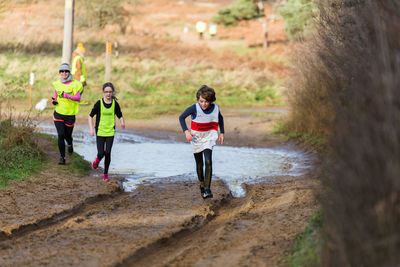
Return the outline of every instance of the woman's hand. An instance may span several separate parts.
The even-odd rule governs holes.
[[[224,135],[222,132],[219,136],[218,140],[221,145],[223,144],[224,140]]]
[[[90,130],[90,131],[89,135],[92,136],[94,136],[94,130]]]
[[[193,135],[188,131],[190,130],[186,130],[185,133],[186,140],[189,142],[193,141]]]

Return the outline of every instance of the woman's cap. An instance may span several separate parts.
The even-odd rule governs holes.
[[[59,68],[59,71],[63,71],[62,70],[71,72],[71,68],[70,68],[69,64],[65,63],[62,63]]]

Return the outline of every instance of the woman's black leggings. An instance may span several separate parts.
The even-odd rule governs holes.
[[[104,170],[104,174],[108,174],[108,170],[110,165],[111,159],[111,151],[114,139],[114,136],[106,137],[96,136],[97,149],[98,153],[97,158],[98,156],[98,158],[100,162],[102,158],[105,157]]]
[[[53,117],[54,123],[57,131],[58,137],[58,146],[60,153],[61,157],[65,158],[65,141],[66,141],[68,145],[72,145],[73,138],[72,137],[73,130],[75,121],[75,115],[62,115],[55,112],[54,111]]]
[[[210,149],[206,149],[201,152],[198,153],[194,153],[194,155],[196,163],[196,169],[199,181],[200,181],[201,186],[202,186],[207,189],[210,189],[212,173],[212,150]],[[205,168],[205,175],[204,177],[203,170],[204,166],[203,165],[203,156],[204,154]]]

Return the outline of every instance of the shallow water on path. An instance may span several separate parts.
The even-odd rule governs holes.
[[[122,130],[118,129],[113,144],[111,157],[110,174],[116,173],[125,175],[124,187],[126,191],[133,191],[139,184],[159,181],[160,179],[183,180],[197,180],[194,157],[190,144],[175,141],[172,137],[168,140],[161,140],[144,137],[133,130]],[[310,166],[306,155],[298,151],[281,148],[256,148],[221,146],[216,145],[213,150],[213,179],[218,178],[225,182],[235,197],[242,197],[246,194],[241,184],[248,184],[261,182],[266,183],[274,183],[274,177],[281,176],[301,176]],[[87,161],[92,162],[97,155],[96,138],[89,136],[88,125],[77,125],[74,129],[74,151],[82,156]],[[51,124],[39,124],[40,131],[47,134],[56,135],[55,127]],[[103,168],[104,159],[99,165]]]

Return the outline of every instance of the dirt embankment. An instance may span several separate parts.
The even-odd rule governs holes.
[[[133,192],[123,192],[119,185],[122,178],[114,177],[107,183],[100,178],[100,171],[92,171],[90,176],[78,176],[68,173],[68,168],[60,168],[56,163],[58,151],[46,149],[46,153],[49,159],[45,169],[30,180],[17,182],[0,192],[0,266],[74,265],[79,266],[185,266],[205,265],[218,266],[224,265],[235,266],[276,266],[278,262],[290,248],[295,235],[303,230],[312,212],[317,206],[313,192],[317,186],[317,181],[307,176],[288,182],[271,185],[262,184],[246,186],[247,195],[243,198],[233,198],[222,182],[217,180],[213,182],[214,199],[204,201],[200,196],[197,182],[170,183],[168,179],[160,183],[142,185]],[[42,146],[47,148],[52,147],[46,140],[40,140]]]

